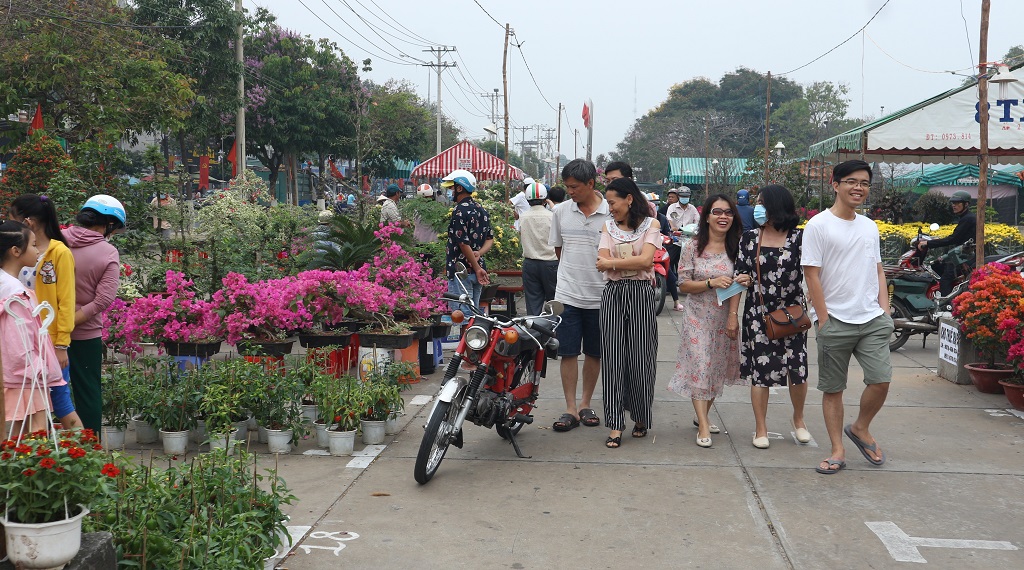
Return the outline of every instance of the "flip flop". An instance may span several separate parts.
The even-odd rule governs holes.
[[[579,417],[580,421],[584,426],[591,427],[596,427],[600,425],[600,418],[596,414],[594,410],[589,408],[586,408],[579,410]]]
[[[563,413],[553,424],[552,429],[559,432],[567,432],[579,426],[580,420],[571,414],[567,413]]]
[[[868,444],[856,436],[852,431],[852,424],[850,425],[846,425],[843,430],[844,432],[858,448],[862,454],[868,461],[874,465],[881,465],[885,463],[886,459],[885,453],[881,451],[881,458],[878,460],[874,459],[867,451],[878,453],[877,446],[877,442],[874,444]]]
[[[835,474],[846,467],[846,462],[843,460],[828,458],[822,461],[828,463],[829,467],[826,469],[821,468],[819,464],[815,469],[818,473],[828,475]],[[837,467],[832,468],[833,464]]]

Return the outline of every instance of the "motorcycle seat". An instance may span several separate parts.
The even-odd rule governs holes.
[[[934,277],[926,272],[915,272],[911,273],[909,272],[895,277],[901,279],[913,282],[930,283],[934,281]]]

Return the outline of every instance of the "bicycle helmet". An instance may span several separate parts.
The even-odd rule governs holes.
[[[434,196],[434,189],[428,184],[420,184],[417,189],[417,193],[420,197],[424,197],[428,198]]]
[[[122,226],[126,226],[126,211],[121,202],[111,196],[102,194],[97,194],[88,199],[79,211],[89,209],[101,214],[115,218]]]
[[[468,192],[472,192],[475,190],[476,180],[475,176],[467,170],[460,169],[456,169],[442,179],[441,187],[448,188],[456,184],[460,186]]]

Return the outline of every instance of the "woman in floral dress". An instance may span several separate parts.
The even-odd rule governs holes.
[[[722,394],[725,385],[742,385],[739,367],[738,335],[736,330],[726,330],[729,319],[729,303],[719,305],[716,290],[728,288],[734,282],[734,263],[737,255],[742,228],[736,206],[732,199],[722,194],[709,196],[704,203],[698,225],[698,235],[682,249],[679,265],[679,291],[688,294],[683,304],[681,342],[677,358],[676,371],[668,386],[670,390],[691,398],[696,414],[698,429],[697,446],[709,447],[713,444],[710,435],[715,430],[708,419],[709,410],[715,399]],[[735,279],[742,287],[750,283],[750,275],[743,274]]]
[[[748,274],[752,278],[743,315],[740,365],[742,378],[751,384],[751,401],[755,418],[754,447],[764,449],[769,447],[766,421],[770,386],[788,386],[793,409],[792,423],[796,439],[801,443],[808,443],[811,438],[804,421],[804,406],[807,390],[807,375],[806,332],[770,341],[766,335],[764,317],[768,312],[798,304],[805,305],[801,259],[802,232],[797,227],[799,220],[791,194],[784,186],[770,185],[760,190],[754,212],[755,222],[762,227],[743,233],[736,265],[736,274]],[[730,301],[730,311],[736,311],[738,297]],[[738,326],[734,317],[729,323],[730,329]],[[760,280],[757,268],[758,257],[760,262]]]

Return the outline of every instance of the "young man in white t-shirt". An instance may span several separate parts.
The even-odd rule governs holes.
[[[821,474],[835,474],[846,466],[843,433],[847,435],[871,464],[882,465],[886,457],[869,431],[870,422],[885,403],[892,372],[888,344],[894,325],[891,317],[886,282],[881,261],[879,232],[874,222],[855,212],[868,198],[872,176],[870,165],[862,160],[851,160],[837,165],[833,170],[832,186],[836,192],[835,205],[810,219],[803,233],[802,263],[813,312],[816,319],[819,369],[818,389],[823,392],[823,413],[831,444],[831,455],[815,468]],[[844,427],[843,393],[846,388],[850,355],[856,357],[864,372],[864,388],[856,421]]]

